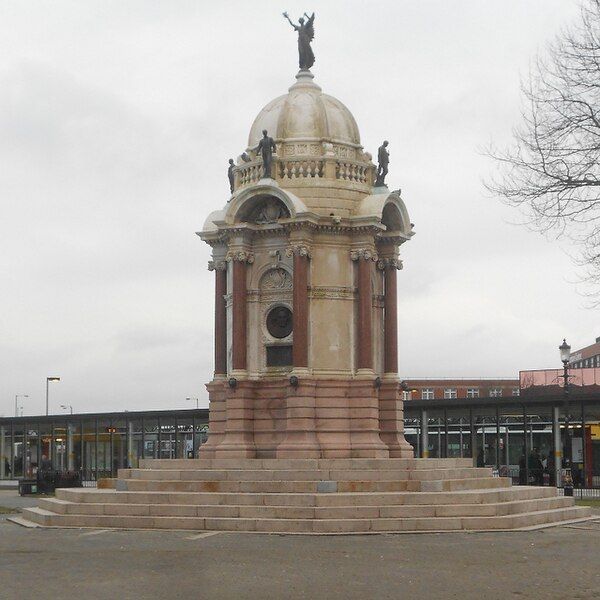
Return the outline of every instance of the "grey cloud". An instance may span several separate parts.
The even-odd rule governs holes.
[[[3,284],[0,299],[0,412],[10,413],[16,392],[32,395],[25,412],[42,411],[45,376],[56,373],[64,379],[53,388],[53,410],[65,402],[80,410],[186,407],[185,396],[206,397],[204,383],[211,378],[213,279],[205,267],[211,251],[194,236],[208,213],[227,201],[226,160],[245,149],[250,124],[262,106],[292,85],[296,68],[295,39],[272,2],[129,1],[4,3],[0,25],[0,274]],[[482,192],[481,179],[491,167],[477,149],[491,139],[506,140],[519,111],[518,80],[532,56],[577,10],[577,0],[508,0],[499,4],[475,0],[385,1],[374,5],[355,0],[323,3],[317,8],[316,82],[348,105],[357,119],[365,148],[373,153],[384,138],[391,139],[390,185],[401,188],[418,235],[402,248],[405,269],[399,273],[400,364],[403,375],[470,376],[514,375],[520,367],[555,365],[556,346],[565,334],[574,346],[592,341],[597,321],[567,279],[573,268],[560,246],[507,223],[515,215]],[[299,15],[307,8],[298,0],[290,0],[287,11]]]

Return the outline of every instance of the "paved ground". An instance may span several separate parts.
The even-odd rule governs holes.
[[[164,598],[175,599],[307,599],[467,598],[504,599],[513,597],[538,599],[557,598],[600,598],[600,521],[527,533],[386,535],[320,537],[249,534],[84,530],[26,529],[2,519],[0,523],[0,598],[7,600],[41,597],[50,599],[77,595],[87,600]]]
[[[17,491],[13,490],[0,490],[0,508],[13,508],[18,509],[26,507],[37,506],[39,503],[39,499],[35,497],[20,497]]]

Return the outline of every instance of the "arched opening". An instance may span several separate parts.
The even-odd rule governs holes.
[[[290,211],[282,200],[270,195],[258,195],[247,200],[240,208],[236,216],[236,221],[241,222],[246,222],[258,224],[265,224],[276,223],[279,219],[291,217]]]
[[[398,208],[395,204],[389,203],[384,206],[381,220],[382,224],[386,226],[386,231],[402,231],[403,229],[402,217]]]

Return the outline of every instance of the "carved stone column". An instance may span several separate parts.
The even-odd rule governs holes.
[[[413,457],[414,453],[411,445],[404,438],[404,428],[402,392],[398,378],[397,292],[397,270],[402,268],[402,263],[395,253],[390,256],[382,256],[377,263],[378,269],[382,270],[384,275],[384,376],[378,393],[379,405],[379,420],[380,438],[387,446],[390,457],[400,458]]]
[[[227,273],[225,260],[220,260],[216,261],[210,261],[208,268],[215,271],[215,363],[214,374],[215,378],[220,377],[225,377],[227,374],[227,336],[226,303],[225,296],[227,293]]]
[[[358,328],[356,341],[357,347],[357,367],[359,371],[364,370],[373,370],[372,319],[372,290],[371,275],[373,267],[373,262],[377,260],[377,254],[369,248],[353,249],[351,255],[351,259],[358,262]]]
[[[402,263],[398,258],[392,257],[380,258],[377,264],[378,268],[383,271],[384,275],[384,373],[394,374],[398,374],[398,354],[397,311],[397,270],[402,268]]]
[[[254,260],[253,254],[244,250],[236,250],[229,253],[226,260],[232,264],[232,350],[232,371],[245,371],[247,366],[247,292],[246,288],[247,264],[251,264]]]
[[[295,369],[300,368],[308,368],[308,275],[309,261],[311,257],[310,249],[307,245],[298,244],[290,246],[286,251],[286,255],[293,256],[294,263],[293,278],[293,334],[294,338],[293,347],[293,365]]]
[[[227,262],[232,264],[232,368],[231,374],[232,379],[232,385],[224,383],[225,390],[225,430],[214,450],[213,457],[251,458],[256,455],[254,440],[254,403],[255,387],[253,382],[242,379],[238,381],[237,377],[244,377],[247,365],[247,337],[246,333],[247,321],[246,287],[247,265],[255,260],[253,254],[243,249],[230,250],[227,256]]]
[[[310,247],[302,243],[293,243],[286,250],[287,256],[293,256],[294,263],[293,280],[293,362],[294,372],[298,378],[297,386],[289,386],[286,401],[286,436],[276,449],[277,458],[317,458],[321,456],[320,448],[316,434],[316,385],[314,380],[308,378],[308,272],[311,255]]]

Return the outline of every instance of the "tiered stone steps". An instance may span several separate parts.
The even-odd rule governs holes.
[[[110,489],[58,489],[54,499],[42,499],[38,508],[24,509],[22,518],[44,526],[207,530],[306,533],[344,533],[521,529],[583,519],[590,516],[589,508],[575,506],[572,498],[559,497],[554,487],[512,487],[509,479],[493,477],[490,468],[472,468],[470,459],[197,459],[141,461],[139,469],[120,470]]]

